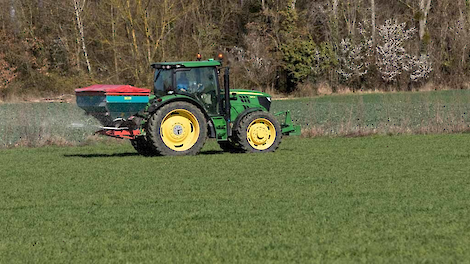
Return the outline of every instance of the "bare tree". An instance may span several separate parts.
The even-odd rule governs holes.
[[[83,53],[85,58],[88,72],[91,75],[92,71],[89,59],[85,41],[84,27],[82,21],[81,14],[83,10],[86,0],[73,0],[76,19],[77,28],[79,32],[80,39],[82,46]]]
[[[420,7],[420,11],[419,30],[419,37],[422,42],[426,31],[427,18],[431,5],[431,0],[420,0],[419,9]]]
[[[119,80],[118,69],[117,49],[116,42],[116,22],[114,12],[114,7],[111,3],[111,8],[110,12],[111,16],[112,41],[113,47],[114,68],[115,73],[116,75],[116,79]]]
[[[19,31],[17,18],[16,13],[15,0],[11,0],[10,3],[10,17],[11,23],[13,27],[13,31],[15,35],[17,35]]]
[[[460,0],[457,5],[459,10],[459,18],[457,22],[457,25],[460,30],[458,32],[461,37],[460,36],[461,44],[460,51],[461,49],[460,67],[465,67],[463,66],[467,63],[468,53],[468,46],[469,28],[469,24],[470,22],[468,16],[470,13],[467,11],[470,11],[469,7],[467,7],[468,0]]]
[[[359,0],[347,0],[342,3],[343,15],[347,27],[348,33],[350,36],[354,36],[356,27],[358,8],[360,7],[361,1]]]
[[[338,0],[334,0],[332,1],[332,5],[333,15],[336,20],[337,20],[338,15],[337,17],[337,15],[338,11],[337,13],[338,5]]]
[[[373,50],[375,50],[376,40],[376,17],[375,4],[375,0],[370,0],[371,6],[371,33]]]
[[[41,19],[41,17],[43,17],[44,8],[44,4],[43,0],[37,0],[37,4],[38,14],[39,19]]]
[[[332,0],[332,11],[333,15],[330,24],[331,24],[330,28],[331,34],[333,37],[333,41],[336,44],[337,41],[339,41],[338,22],[338,0]]]

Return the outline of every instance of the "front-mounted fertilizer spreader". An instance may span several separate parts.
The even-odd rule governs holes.
[[[153,94],[149,89],[138,88],[127,85],[96,85],[75,90],[78,106],[100,121],[103,127],[97,133],[113,137],[130,139],[133,147],[142,155],[189,155],[199,153],[207,137],[215,138],[224,151],[237,152],[270,152],[276,150],[280,143],[282,135],[300,135],[300,126],[294,126],[289,111],[274,114],[269,113],[271,102],[271,96],[262,92],[229,88],[229,67],[222,68],[222,61],[208,60],[206,61],[171,62],[155,63],[151,65],[155,69]],[[220,70],[224,70],[223,87],[219,84]],[[278,121],[281,116],[285,116],[284,120]]]

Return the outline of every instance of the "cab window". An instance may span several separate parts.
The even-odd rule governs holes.
[[[178,93],[189,93],[197,99],[202,103],[203,103],[207,110],[211,114],[217,114],[217,93],[216,89],[217,85],[217,77],[215,69],[212,67],[201,67],[199,68],[194,68],[178,69],[176,72],[176,89]]]

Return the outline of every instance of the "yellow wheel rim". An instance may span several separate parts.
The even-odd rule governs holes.
[[[254,149],[261,150],[265,150],[272,146],[275,141],[276,137],[276,130],[273,124],[268,120],[264,118],[258,118],[251,122],[247,129],[247,139],[249,143]]]
[[[190,111],[183,109],[176,109],[167,114],[163,120],[161,124],[160,131],[161,137],[165,145],[171,149],[175,151],[185,151],[189,149],[194,146],[197,141],[199,137],[200,130],[199,123],[194,115]]]

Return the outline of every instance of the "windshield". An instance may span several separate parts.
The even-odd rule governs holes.
[[[218,94],[217,87],[217,75],[215,67],[199,67],[197,68],[180,68],[175,70],[171,69],[160,69],[155,72],[154,81],[155,95],[159,97],[172,93],[183,94],[193,97],[202,103],[210,114],[217,114],[217,98]],[[173,71],[175,78],[175,85],[173,85]]]
[[[191,68],[181,69],[176,71],[176,86],[178,93],[189,93],[203,104],[208,112],[211,114],[217,114],[217,76],[216,71],[214,67],[201,67],[199,68]]]

